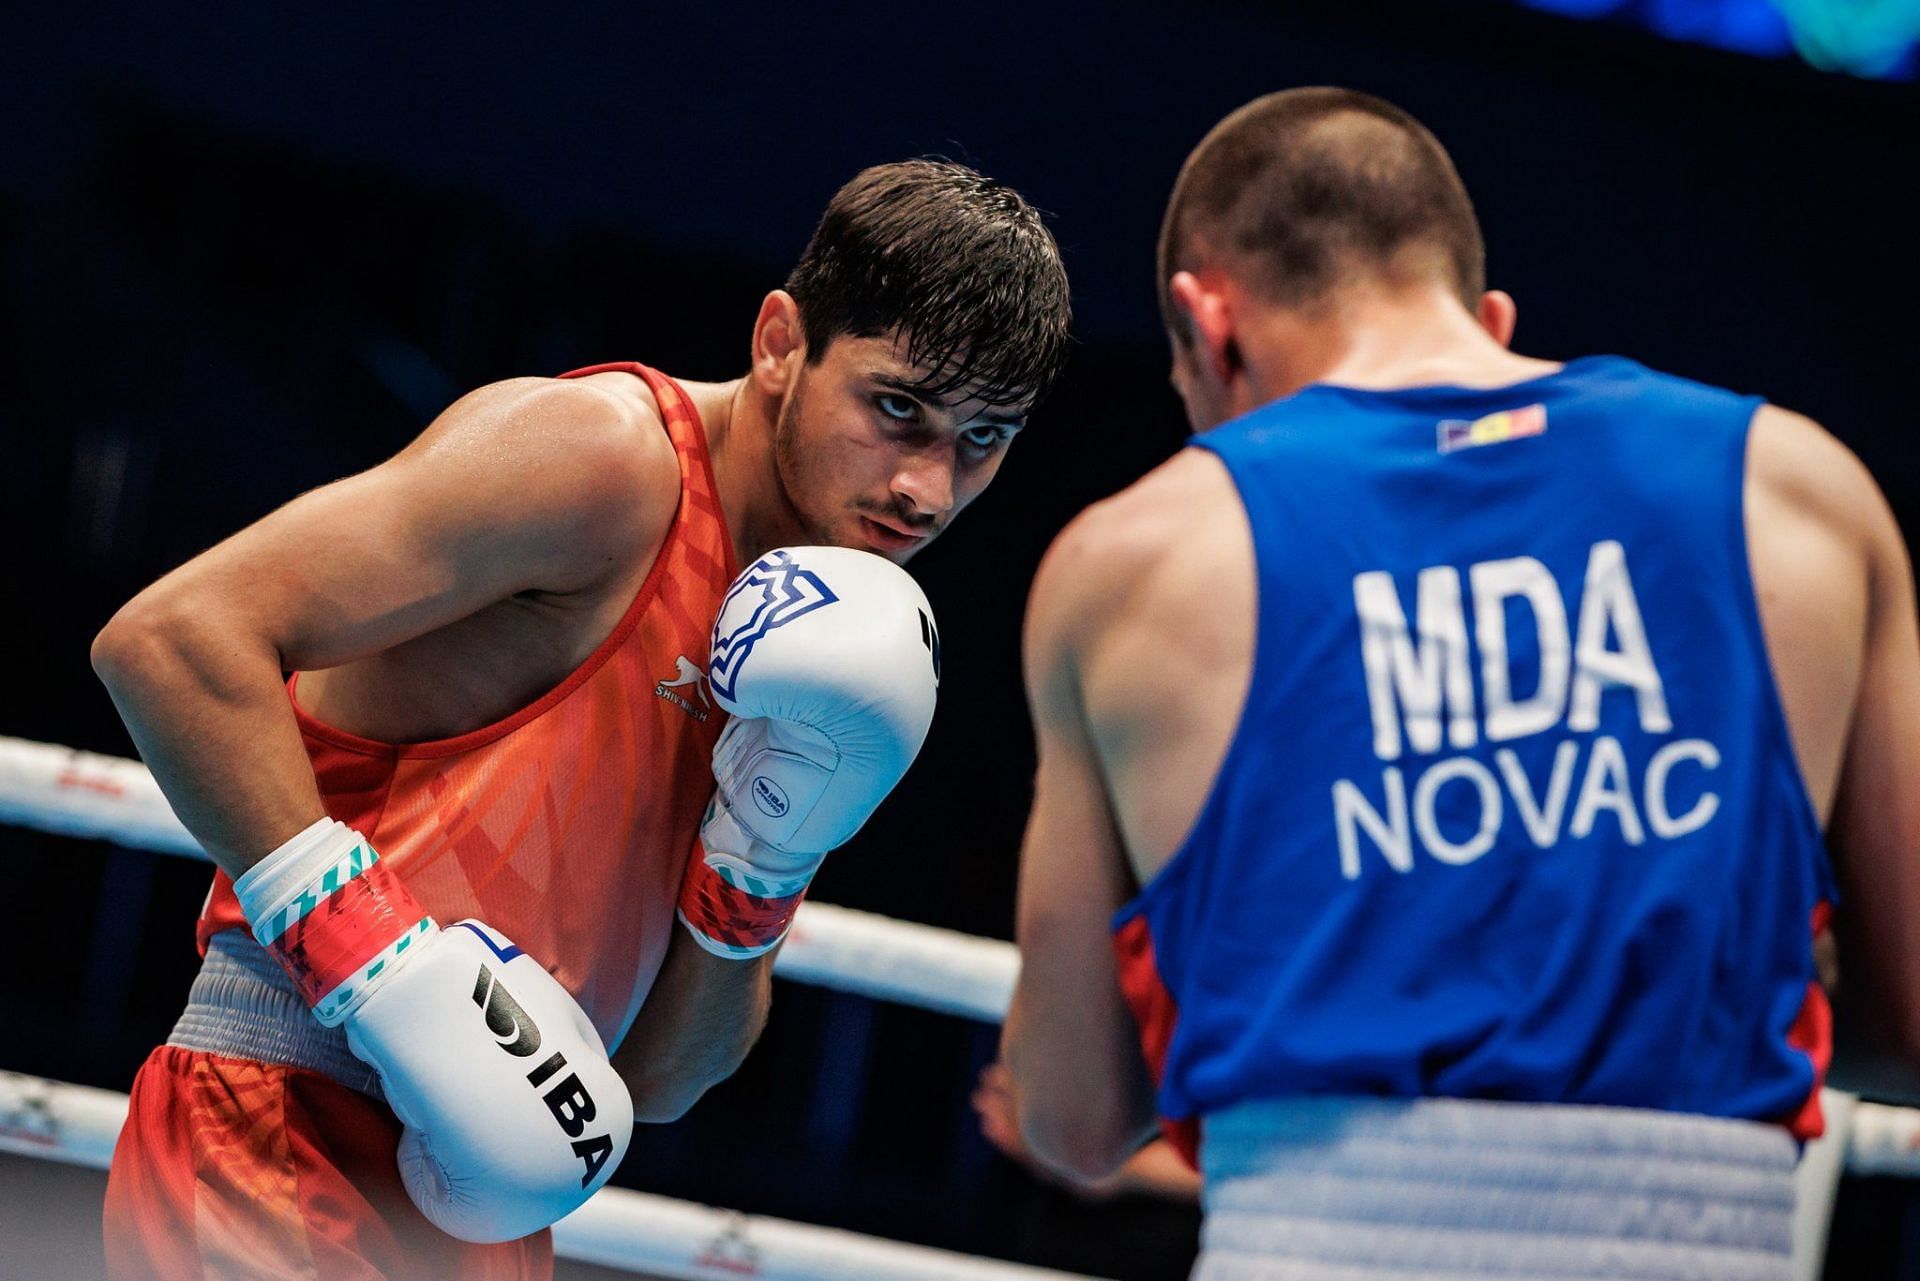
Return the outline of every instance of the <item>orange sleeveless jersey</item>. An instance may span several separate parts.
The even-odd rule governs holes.
[[[642,377],[653,391],[678,456],[682,486],[678,512],[646,581],[612,633],[578,669],[541,699],[491,726],[449,739],[395,745],[368,740],[321,723],[299,707],[296,674],[287,685],[327,813],[364,834],[442,926],[470,916],[494,926],[548,968],[579,1001],[610,1048],[618,1044],[651,987],[672,935],[676,895],[713,785],[709,755],[726,719],[706,691],[711,623],[737,570],[708,457],[705,430],[685,393],[668,377],[633,362],[578,369],[565,378],[616,370]],[[196,932],[201,951],[214,932],[247,927],[225,872],[217,876]]]

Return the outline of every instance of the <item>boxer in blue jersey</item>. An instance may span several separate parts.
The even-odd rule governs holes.
[[[1889,507],[1853,455],[1806,418],[1610,356],[1551,363],[1512,353],[1513,300],[1485,289],[1480,229],[1445,150],[1405,112],[1354,92],[1309,88],[1260,98],[1216,126],[1182,169],[1163,228],[1159,271],[1178,388],[1198,435],[1189,449],[1067,528],[1033,586],[1025,649],[1040,763],[1021,876],[1018,928],[1024,968],[1003,1044],[1025,1137],[1041,1159],[1086,1178],[1112,1170],[1162,1119],[1205,1176],[1202,1278],[1786,1277],[1796,1142],[1816,1134],[1831,1022],[1812,952],[1831,905],[1861,982],[1876,991],[1909,1057],[1920,1058],[1920,657],[1911,572]]]

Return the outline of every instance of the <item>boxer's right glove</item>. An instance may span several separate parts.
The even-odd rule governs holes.
[[[443,932],[359,833],[323,818],[238,878],[235,893],[256,937],[284,967],[322,1025],[344,1025],[351,1051],[377,1070],[388,1102],[405,1126],[396,1155],[406,1190],[423,1215],[448,1234],[472,1242],[508,1241],[547,1226],[575,1209],[608,1179],[628,1148],[633,1124],[630,1097],[586,1014],[553,976],[504,937],[478,922],[464,921]]]
[[[938,681],[938,638],[926,598],[905,571],[875,554],[839,547],[799,547],[772,551],[736,579],[714,625],[708,678],[717,703],[732,716],[713,753],[716,789],[683,883],[677,914],[702,948],[721,957],[759,956],[779,943],[825,854],[851,838],[909,768],[930,727]]]

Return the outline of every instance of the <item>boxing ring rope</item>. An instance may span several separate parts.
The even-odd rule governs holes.
[[[828,905],[804,902],[776,961],[776,973],[787,979],[997,1024],[1004,1016],[1019,968],[1014,945]],[[205,859],[205,854],[176,817],[145,766],[141,762],[0,736],[0,822],[78,838],[108,841],[130,848]]]
[[[1066,1281],[1059,1273],[607,1188],[555,1227],[555,1251],[568,1258],[676,1278],[775,1281],[915,1281],[934,1277]],[[803,905],[774,969],[782,978],[989,1022],[1004,1018],[1019,968],[1014,945],[809,901]],[[205,858],[140,762],[0,736],[0,822],[148,851]],[[1920,1110],[1866,1103],[1829,1089],[1824,1096],[1830,1136],[1811,1146],[1801,1164],[1796,1274],[1816,1278],[1833,1197],[1841,1173],[1920,1177]],[[0,1150],[105,1169],[126,1112],[125,1094],[0,1072]]]
[[[553,1227],[555,1250],[561,1257],[655,1276],[706,1281],[1091,1281],[1063,1273],[863,1236],[854,1233],[698,1205],[609,1186]],[[126,1094],[0,1071],[0,1151],[106,1170],[129,1104]]]

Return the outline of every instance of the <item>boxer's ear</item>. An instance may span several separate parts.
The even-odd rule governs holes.
[[[1510,347],[1517,323],[1517,305],[1511,295],[1499,290],[1483,292],[1476,312],[1479,323],[1502,347]]]
[[[807,352],[806,338],[797,302],[786,290],[777,289],[768,293],[763,300],[752,334],[752,377],[757,388],[769,396],[782,396],[790,389]]]
[[[1222,385],[1228,384],[1241,372],[1243,365],[1235,332],[1232,307],[1218,281],[1210,284],[1191,272],[1183,271],[1174,274],[1169,283],[1170,294],[1186,319],[1195,365]]]

